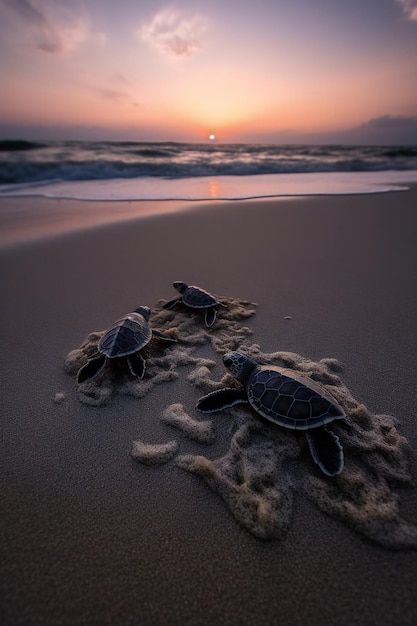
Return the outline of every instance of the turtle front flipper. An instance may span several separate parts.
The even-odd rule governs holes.
[[[233,388],[224,388],[219,390],[214,391],[199,399],[196,406],[197,410],[204,413],[210,413],[219,411],[226,408],[229,408],[237,404],[248,403],[246,391]]]
[[[157,337],[164,340],[172,342],[177,342],[177,340],[171,336],[160,331],[155,329],[152,329],[152,334]]]
[[[182,298],[178,297],[180,298],[177,297],[163,304],[163,308],[165,309],[169,309],[173,308],[176,304],[182,301]]]
[[[342,472],[344,464],[344,458],[343,449],[340,443],[338,436],[324,427],[320,427],[305,432],[310,451],[314,461],[326,476],[335,476]]]
[[[214,323],[216,319],[216,310],[214,307],[210,307],[205,310],[205,323],[207,327],[211,327]]]
[[[77,376],[77,380],[78,384],[90,379],[95,378],[103,369],[105,365],[107,358],[104,354],[100,354],[100,355],[96,357],[91,359],[83,366],[79,370]]]
[[[127,359],[128,366],[131,373],[134,376],[141,379],[144,377],[146,367],[146,363],[142,356],[138,353],[135,353],[128,356]]]

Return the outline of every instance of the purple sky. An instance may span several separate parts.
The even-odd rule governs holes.
[[[417,143],[417,0],[222,0],[186,0],[172,3],[155,0],[120,0],[113,2],[95,0],[0,0],[0,56],[2,91],[0,102],[0,137],[202,141],[212,132],[219,141],[358,143]]]

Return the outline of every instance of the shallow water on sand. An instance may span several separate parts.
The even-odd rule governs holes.
[[[417,171],[363,172],[343,172],[234,176],[203,177],[179,179],[145,178],[58,182],[28,186],[0,186],[0,246],[8,246],[111,223],[188,210],[204,209],[204,204],[223,200],[231,204],[234,200],[295,198],[300,196],[370,194],[392,191],[403,191],[408,189],[407,185],[417,181]]]
[[[38,197],[92,201],[159,201],[180,200],[189,201],[212,200],[236,200],[288,196],[342,194],[372,193],[403,189],[406,183],[417,182],[417,170],[405,171],[357,172],[327,172],[280,174],[265,174],[246,176],[203,176],[191,178],[171,179],[154,177],[134,178],[118,178],[103,180],[87,180],[44,182],[33,185],[0,185],[0,197]]]

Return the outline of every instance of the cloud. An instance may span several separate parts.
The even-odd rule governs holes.
[[[109,80],[116,84],[123,85],[130,85],[131,83],[130,81],[125,75],[118,71],[116,71],[110,75]]]
[[[345,136],[347,143],[353,143],[375,145],[417,145],[417,116],[406,116],[400,115],[386,114],[381,116],[370,119],[360,125],[345,132]]]
[[[176,58],[181,57],[189,57],[201,47],[200,38],[207,26],[207,20],[199,14],[188,16],[173,8],[165,8],[156,13],[151,20],[140,28],[138,33],[142,40],[156,48],[163,55]]]
[[[247,133],[233,136],[235,141],[269,143],[319,144],[372,145],[401,146],[417,146],[417,116],[406,116],[386,114],[382,116],[369,119],[354,127],[329,131],[305,132],[295,129],[282,129],[274,131],[270,131],[264,135],[257,133]]]
[[[408,19],[417,21],[417,0],[396,0],[396,3],[400,6],[402,10],[408,18]]]
[[[124,75],[119,72],[114,72],[109,77],[106,85],[95,85],[91,82],[88,84],[84,84],[83,87],[92,92],[99,98],[102,100],[122,105],[129,105],[137,107],[141,104],[134,100],[130,89],[131,83]]]
[[[111,100],[109,101],[119,102],[128,100],[130,97],[128,93],[122,90],[115,89],[104,87],[92,87],[91,89],[101,98],[105,100]]]
[[[412,129],[417,130],[417,117],[395,116],[388,114],[376,118],[372,118],[367,122],[363,125],[370,128],[379,129],[394,129],[392,130]]]
[[[76,47],[84,38],[87,30],[86,23],[81,6],[76,0],[70,3],[65,3],[61,0],[0,0],[1,4],[8,10],[18,31],[30,45],[44,52],[56,55],[68,53]]]

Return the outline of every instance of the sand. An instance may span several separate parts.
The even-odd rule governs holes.
[[[38,234],[27,243],[16,242],[1,249],[2,414],[1,493],[3,503],[1,544],[3,620],[5,624],[336,624],[414,624],[417,619],[417,553],[414,547],[417,522],[417,416],[415,367],[417,352],[416,212],[417,188],[408,191],[383,194],[201,204],[184,211],[96,225],[93,221],[77,232]],[[203,416],[194,411],[198,397],[226,382],[220,352],[240,346],[268,362],[288,362],[329,384],[350,409],[352,424],[338,432],[345,448],[345,471],[335,479],[322,478],[301,439],[259,425],[244,409]],[[140,305],[151,305],[156,328],[173,329],[182,339],[170,347],[152,346],[143,385],[110,369],[100,384],[81,390],[74,380],[82,345],[90,345],[117,318]],[[204,328],[204,319],[181,308],[163,312],[161,303],[174,297],[173,280],[202,285],[226,301],[212,330]],[[70,213],[73,205],[62,200],[59,209]]]

